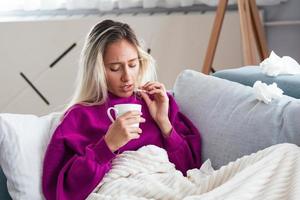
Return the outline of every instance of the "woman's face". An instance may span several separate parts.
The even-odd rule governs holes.
[[[104,56],[104,62],[106,74],[108,89],[111,93],[120,97],[128,97],[132,95],[136,86],[140,67],[137,49],[136,49],[134,45],[130,44],[128,41],[124,39],[113,43],[107,46]]]

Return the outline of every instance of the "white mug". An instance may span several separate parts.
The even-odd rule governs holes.
[[[116,120],[112,117],[111,113],[111,111],[112,109],[115,113],[116,118],[117,118],[127,112],[132,111],[141,111],[141,105],[139,104],[117,104],[115,105],[113,106],[115,107],[111,107],[107,109],[107,114],[109,118],[112,121],[110,122],[114,122]],[[138,123],[131,125],[134,127],[139,127],[139,123]]]

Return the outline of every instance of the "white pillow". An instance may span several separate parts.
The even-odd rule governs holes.
[[[51,136],[59,121],[61,114],[59,113],[52,113],[42,117],[38,117],[34,115],[16,114],[0,114],[0,164],[4,173],[7,178],[7,185],[9,193],[12,199],[33,200],[37,200],[44,199],[42,192],[41,185],[42,165],[45,151]]]

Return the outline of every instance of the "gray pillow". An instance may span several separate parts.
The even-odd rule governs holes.
[[[300,145],[300,100],[288,96],[284,96],[278,100],[273,100],[269,105],[256,100],[251,87],[242,85],[238,83],[203,74],[192,70],[185,70],[178,76],[174,86],[174,95],[181,110],[195,125],[201,133],[202,137],[202,160],[211,159],[213,165],[216,169],[244,155],[251,154],[274,144],[288,142]]]

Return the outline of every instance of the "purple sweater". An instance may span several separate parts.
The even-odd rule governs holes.
[[[167,152],[170,161],[185,175],[187,170],[193,168],[199,168],[201,164],[201,155],[200,134],[190,121],[183,114],[179,112],[177,104],[171,95],[168,95],[170,104],[169,109],[169,118],[173,127],[168,138],[163,137],[159,128],[151,116],[147,106],[143,99],[133,96],[126,98],[121,98],[109,93],[108,100],[102,105],[91,106],[75,105],[66,112],[62,121],[56,129],[48,146],[44,160],[42,183],[43,192],[47,200],[81,200],[86,198],[93,190],[111,168],[111,161],[115,158],[116,154],[128,150],[136,150],[143,146],[152,144],[164,148]],[[103,138],[107,131],[111,123],[106,113],[108,108],[121,103],[137,103],[142,105],[142,116],[146,119],[146,123],[141,123],[140,127],[143,131],[140,138],[132,140],[118,150],[118,152],[111,152]]]

